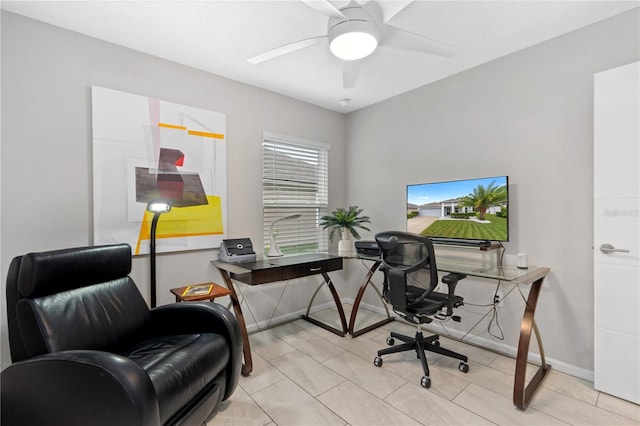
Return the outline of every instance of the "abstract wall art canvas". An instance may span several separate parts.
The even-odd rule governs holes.
[[[100,87],[92,86],[93,178],[94,245],[128,242],[136,255],[149,253],[149,234],[152,214],[146,211],[147,202],[153,199],[171,200],[172,210],[162,215],[157,225],[156,236],[158,252],[167,252],[215,248],[226,238],[226,114]]]

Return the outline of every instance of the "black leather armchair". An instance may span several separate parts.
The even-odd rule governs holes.
[[[150,310],[129,274],[131,269],[131,248],[125,244],[77,248],[29,254],[15,258],[10,265],[7,278],[7,307],[10,348],[13,363],[1,373],[1,425],[83,425],[135,426],[160,425],[202,425],[219,403],[230,396],[238,384],[242,360],[242,340],[239,326],[234,316],[223,306],[207,302],[170,304]]]

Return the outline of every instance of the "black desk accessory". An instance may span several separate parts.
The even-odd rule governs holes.
[[[240,238],[238,239],[226,239],[221,243],[218,255],[219,260],[230,263],[256,261],[256,253],[254,252],[252,243],[250,238]]]

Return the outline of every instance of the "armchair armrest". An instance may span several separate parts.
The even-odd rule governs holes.
[[[230,349],[230,361],[227,368],[225,393],[223,400],[227,399],[233,392],[238,384],[242,363],[243,342],[240,327],[234,315],[222,305],[209,302],[183,302],[156,307],[151,310],[152,333],[159,335],[198,333],[217,333],[224,337]]]
[[[14,426],[19,425],[63,425],[72,426],[95,425],[106,426],[110,425],[155,426],[160,424],[158,404],[154,387],[144,370],[132,361],[116,354],[98,351],[74,350],[43,355],[13,364],[1,373],[1,423]]]

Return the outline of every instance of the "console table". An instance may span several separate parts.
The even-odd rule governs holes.
[[[302,318],[340,336],[345,336],[347,332],[347,326],[344,311],[337,292],[327,272],[343,269],[343,257],[319,253],[313,253],[260,260],[252,262],[228,263],[217,260],[212,261],[220,273],[230,293],[231,302],[242,332],[244,362],[241,373],[246,376],[253,370],[250,346],[246,325],[237,294],[232,279],[251,285],[259,285],[320,274],[324,280],[314,293],[309,303],[306,313]],[[311,317],[309,313],[314,300],[321,287],[326,284],[328,286],[339,314],[342,328],[338,329]]]

